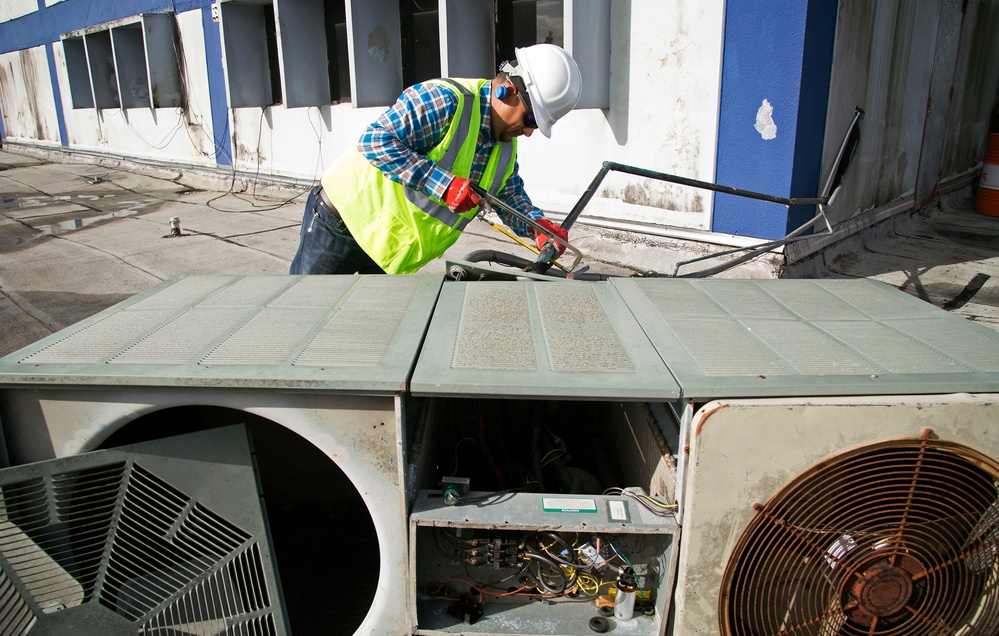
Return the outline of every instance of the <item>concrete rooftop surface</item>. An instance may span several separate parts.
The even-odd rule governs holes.
[[[4,355],[105,309],[168,278],[179,275],[284,275],[297,248],[299,228],[308,185],[237,179],[236,175],[130,164],[90,157],[77,161],[54,153],[39,155],[0,150],[0,355]],[[896,216],[861,238],[849,239],[783,272],[790,277],[874,278],[994,329],[999,329],[999,218],[975,214],[973,193],[968,189],[947,195],[930,211]],[[647,271],[670,274],[677,262],[729,248],[633,235],[576,224],[569,238],[584,254],[583,264],[597,272],[624,276]],[[474,222],[445,256],[460,258],[476,250],[489,249],[533,259],[533,254],[483,222]],[[782,272],[780,254],[770,254],[724,272],[725,277],[767,278]],[[445,261],[440,258],[421,271],[445,274]],[[181,236],[171,235],[170,218],[179,218]]]

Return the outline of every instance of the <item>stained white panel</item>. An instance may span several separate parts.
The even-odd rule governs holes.
[[[674,399],[680,389],[614,288],[605,283],[504,281],[496,282],[445,284],[410,385],[415,394],[504,396],[590,399],[653,400]]]
[[[401,47],[401,27],[398,3],[393,0],[348,0],[346,7],[347,11],[349,53],[351,65],[351,91],[354,106],[359,107],[391,105],[403,89]]]

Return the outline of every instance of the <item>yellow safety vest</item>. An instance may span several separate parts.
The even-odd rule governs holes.
[[[322,177],[323,188],[357,243],[387,274],[413,273],[432,260],[439,257],[456,242],[465,226],[475,217],[478,207],[459,215],[451,210],[440,200],[392,181],[355,149],[345,152]],[[443,138],[426,156],[442,168],[459,177],[468,178],[472,168],[481,122],[480,89],[489,80],[444,79],[432,81],[457,94],[457,110]],[[513,172],[516,156],[516,140],[494,146],[479,185],[495,195]]]

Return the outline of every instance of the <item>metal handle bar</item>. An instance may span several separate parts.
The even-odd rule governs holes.
[[[490,193],[475,183],[471,183],[472,190],[480,197],[483,207],[493,212],[498,208],[524,221],[537,232],[548,237],[553,241],[563,246],[575,256],[571,265],[567,268],[568,273],[574,271],[582,259],[583,255],[581,251],[569,242],[553,234],[531,218]],[[564,220],[561,227],[567,227]]]

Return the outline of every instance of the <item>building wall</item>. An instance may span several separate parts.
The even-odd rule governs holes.
[[[842,189],[826,211],[835,235],[820,235],[787,249],[788,261],[799,261],[835,242],[858,233],[887,218],[933,204],[941,192],[974,183],[984,154],[990,113],[996,106],[999,71],[999,0],[941,0],[937,2],[911,2],[895,0],[873,3],[844,0],[840,2],[821,167],[822,179],[831,173],[842,140],[858,107],[864,112],[853,162],[844,176]]]
[[[31,13],[38,8],[37,0],[7,0],[0,4],[0,22],[11,20]]]
[[[606,94],[595,97],[596,107],[578,108],[557,124],[550,140],[537,135],[520,143],[521,172],[537,205],[559,213],[571,209],[605,161],[787,197],[817,196],[848,124],[857,107],[866,111],[857,161],[828,217],[840,231],[851,231],[870,219],[905,208],[905,196],[915,197],[917,183],[932,196],[937,179],[967,173],[979,159],[999,68],[995,32],[998,0],[941,0],[937,2],[826,0],[759,2],[755,0],[669,0],[564,0],[566,40],[586,62],[584,77],[596,71]],[[0,12],[0,131],[9,141],[210,168],[221,167],[256,175],[315,180],[393,100],[398,74],[383,65],[398,63],[399,31],[391,27],[397,0],[349,0],[353,102],[288,107],[284,103],[232,108],[236,72],[265,70],[238,51],[225,51],[226,1],[217,21],[210,0],[16,0]],[[714,242],[736,245],[780,237],[814,214],[814,208],[788,209],[646,178],[611,172],[587,206],[581,220],[668,235],[678,229]],[[183,105],[139,108],[75,107],[63,40],[139,20],[143,13],[172,13],[183,86]],[[490,58],[494,43],[448,24],[442,67]],[[304,55],[294,64],[282,56],[281,74],[294,91],[326,79],[323,55]],[[493,0],[440,0],[444,22],[492,15]],[[931,122],[926,106],[932,95],[945,94],[947,71],[955,90],[942,124]],[[308,14],[319,0],[276,0],[279,15]],[[792,257],[817,249],[831,239],[821,237],[789,248]],[[281,47],[310,39],[305,28],[280,33]]]
[[[777,196],[812,198],[818,194],[818,168],[828,92],[837,5],[836,0],[780,0],[764,3],[747,0],[730,0],[726,5],[725,46],[719,126],[718,183]],[[715,197],[714,230],[777,240],[813,214],[812,208],[799,213],[779,204],[719,194]]]
[[[45,46],[37,46],[5,54],[0,59],[0,86],[4,87],[0,95],[0,107],[4,116],[4,128],[8,135],[16,135],[31,139],[57,141],[59,136],[56,105],[52,83],[48,80],[49,72]]]
[[[201,166],[227,165],[255,174],[314,179],[345,149],[351,147],[364,129],[386,106],[357,107],[350,103],[300,108],[277,106],[230,108],[219,34],[208,0],[116,2],[67,0],[0,25],[0,34],[20,31],[0,55],[8,72],[0,86],[3,121],[8,140]],[[723,4],[680,0],[674,2],[613,2],[608,5],[609,108],[577,109],[558,124],[550,141],[539,135],[522,141],[520,156],[522,174],[536,203],[550,210],[569,210],[605,160],[709,181],[713,179],[721,59]],[[186,102],[185,108],[73,108],[61,37],[85,34],[94,27],[133,19],[142,12],[175,11]],[[705,192],[619,174],[608,176],[601,191],[589,205],[587,215],[647,223],[709,229],[711,198]],[[16,107],[22,87],[41,84],[61,89],[59,109],[52,102],[51,89],[37,97],[50,104],[23,116]],[[44,64],[24,67],[20,47],[30,41],[53,50],[55,81]],[[367,56],[368,33],[360,34],[356,56]],[[58,116],[65,118],[65,134],[59,135]]]

